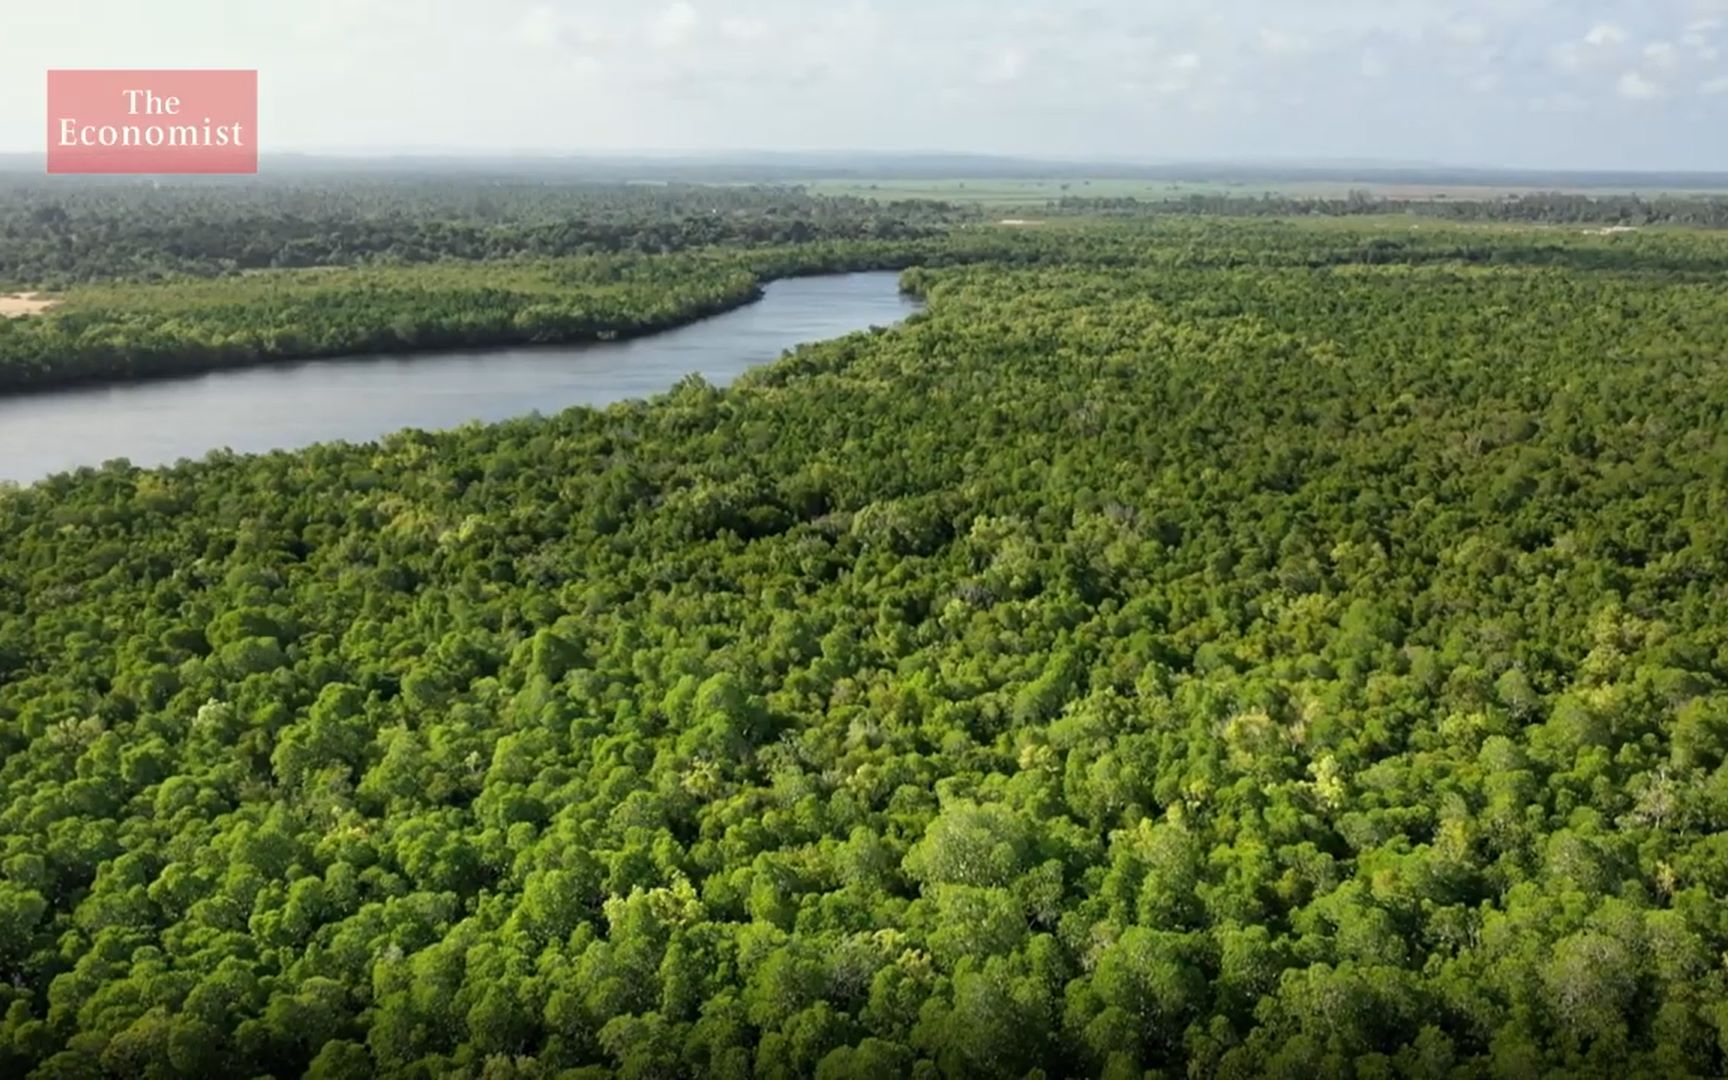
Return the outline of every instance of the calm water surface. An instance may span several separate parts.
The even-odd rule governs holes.
[[[403,428],[439,429],[585,405],[599,406],[663,392],[692,372],[719,386],[796,345],[899,322],[918,308],[898,290],[898,274],[883,272],[804,278],[771,283],[756,304],[674,330],[625,342],[366,357],[261,366],[137,384],[83,387],[0,400],[0,479],[28,483],[57,472],[123,457],[143,466],[166,464],[225,448],[245,453],[289,449],[332,440],[367,441]]]

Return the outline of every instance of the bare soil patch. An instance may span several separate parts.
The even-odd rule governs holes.
[[[54,306],[56,300],[45,298],[36,293],[17,293],[6,295],[0,295],[0,317],[15,318],[38,314]]]

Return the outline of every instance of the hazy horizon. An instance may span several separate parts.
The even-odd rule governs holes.
[[[1728,169],[1522,167],[1463,162],[1350,159],[1126,159],[1015,155],[919,149],[878,151],[717,149],[709,150],[632,149],[601,151],[520,148],[498,149],[429,146],[354,150],[280,150],[261,153],[259,174],[283,177],[333,175],[489,175],[549,181],[800,184],[826,180],[903,182],[983,182],[1017,180],[1243,184],[1350,184],[1482,189],[1716,192],[1728,188]],[[41,152],[0,151],[0,174],[40,174],[46,158]],[[100,178],[123,183],[153,178],[148,174]],[[209,178],[154,176],[157,183]]]
[[[234,7],[219,0],[88,1],[34,9],[29,31],[0,38],[0,97],[17,106],[0,114],[0,152],[40,153],[44,140],[44,72],[50,68],[256,67],[263,153],[376,156],[477,155],[979,154],[1132,164],[1213,162],[1346,163],[1580,171],[1728,171],[1728,143],[1706,136],[1728,121],[1728,0],[1376,0],[1317,0],[1280,6],[1267,0],[1223,0],[1204,11],[1143,11],[1125,0],[1099,0],[1070,7],[971,0],[848,0],[823,8],[777,0],[653,0],[502,0],[483,8],[463,0],[313,0],[292,6]]]

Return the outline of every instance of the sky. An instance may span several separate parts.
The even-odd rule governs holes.
[[[1728,0],[804,0],[21,0],[0,37],[0,150],[40,152],[46,137],[44,73],[48,68],[240,67],[260,70],[259,136],[263,152],[956,151],[1122,161],[1359,161],[1537,168],[1728,170]]]

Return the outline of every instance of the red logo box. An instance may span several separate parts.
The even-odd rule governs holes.
[[[83,173],[206,174],[257,173],[257,72],[253,70],[52,70],[47,73],[47,171],[52,174]]]

